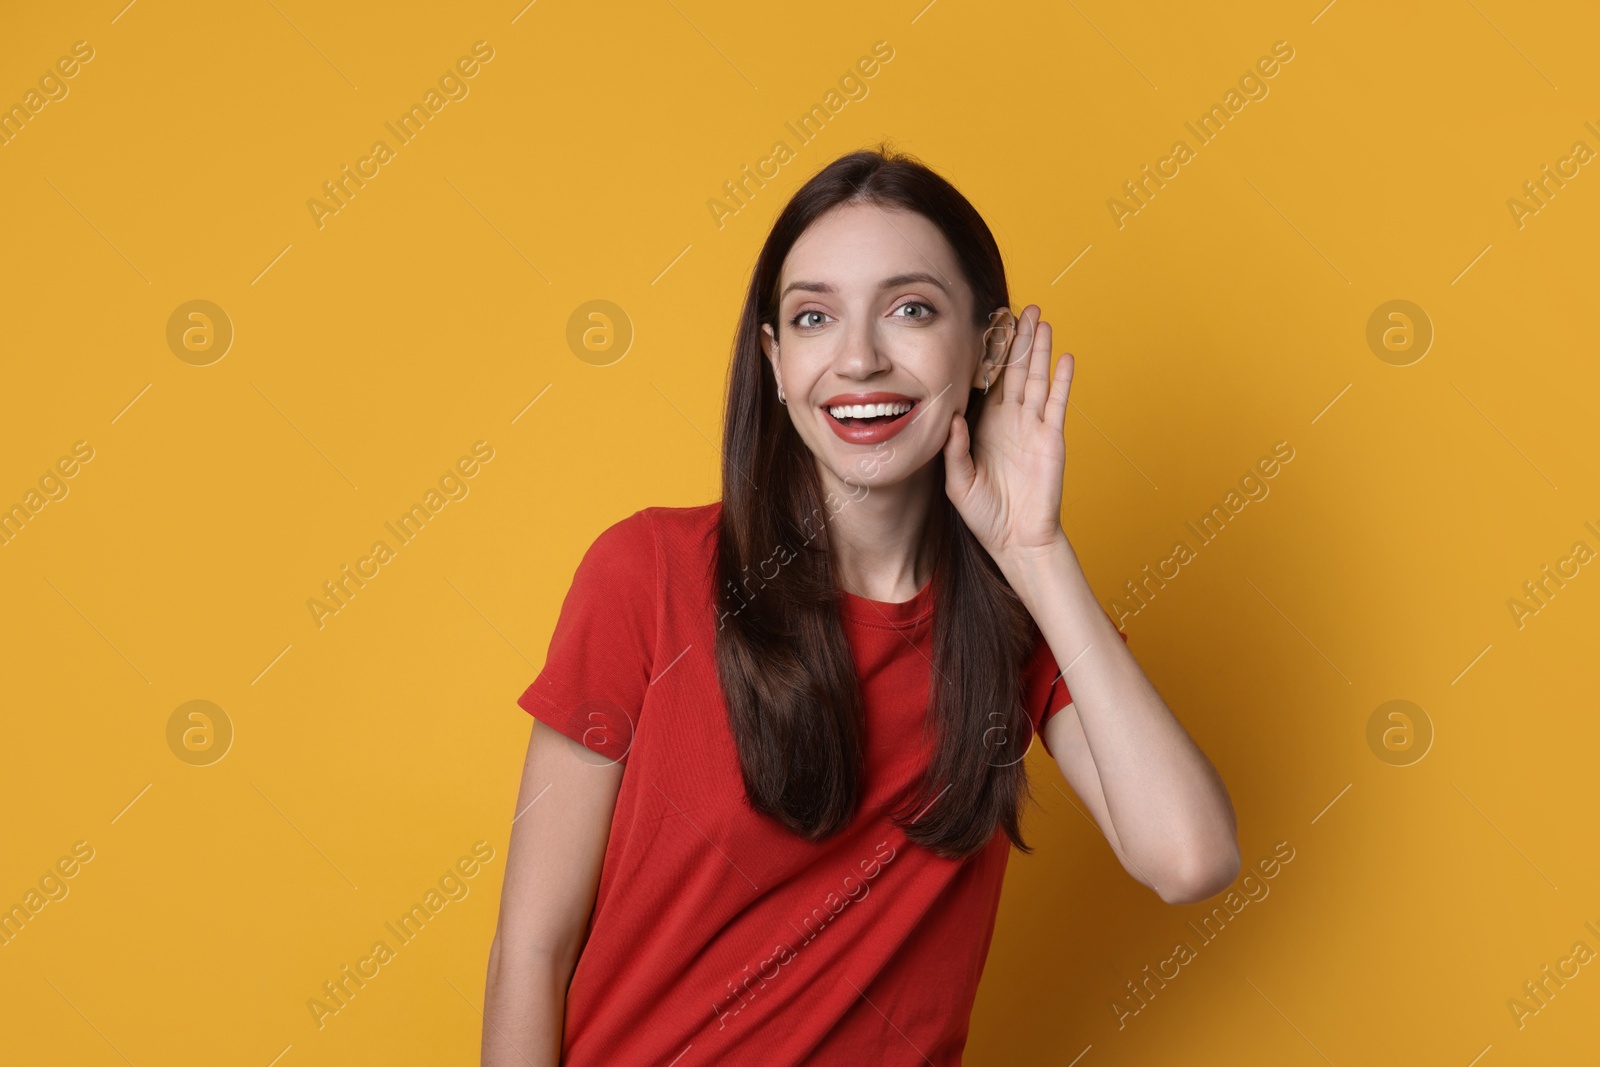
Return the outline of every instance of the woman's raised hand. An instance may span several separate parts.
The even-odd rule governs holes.
[[[1064,423],[1074,366],[1072,354],[1061,355],[1053,379],[1050,372],[1051,326],[1041,320],[1038,305],[1026,306],[987,393],[974,402],[983,405],[975,442],[963,415],[955,413],[945,447],[946,491],[962,518],[997,563],[1005,564],[1009,558],[1045,552],[1066,540],[1060,521],[1065,459]]]

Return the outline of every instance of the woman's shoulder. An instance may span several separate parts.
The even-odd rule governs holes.
[[[686,557],[704,555],[714,549],[716,535],[719,527],[721,504],[719,500],[704,504],[689,506],[653,506],[642,509],[623,522],[638,522],[648,524],[667,559],[678,560]]]
[[[651,506],[643,509],[635,515],[647,514],[661,531],[676,534],[696,534],[716,528],[720,517],[721,501],[717,500],[705,504],[686,506]]]
[[[716,531],[720,511],[720,500],[708,504],[689,506],[647,506],[611,523],[594,538],[591,549],[607,554],[626,553],[664,539],[679,541]]]
[[[678,507],[666,506],[647,506],[611,523],[594,538],[586,552],[580,570],[602,575],[609,585],[636,583],[653,589],[659,576],[684,570],[682,565],[696,559],[709,560],[714,554],[720,509],[720,500],[708,504]]]

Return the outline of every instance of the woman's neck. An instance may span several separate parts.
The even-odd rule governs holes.
[[[827,471],[819,470],[825,494],[832,492],[827,521],[835,581],[847,591],[869,599],[897,603],[909,600],[931,579],[933,560],[928,548],[929,517],[934,503],[934,477],[936,464],[930,463],[900,482],[881,488],[846,485]]]

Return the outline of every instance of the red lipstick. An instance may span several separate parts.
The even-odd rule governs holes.
[[[874,391],[838,394],[819,405],[829,426],[840,439],[853,444],[874,444],[891,439],[907,427],[920,404],[920,399],[892,392]],[[910,405],[903,413],[864,418],[846,417],[841,421],[827,409],[843,406],[894,404]]]

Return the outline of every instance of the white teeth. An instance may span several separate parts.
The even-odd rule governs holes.
[[[893,402],[865,405],[849,405],[829,407],[828,412],[836,418],[863,418],[900,415],[910,411],[913,406],[912,402],[898,401]]]

